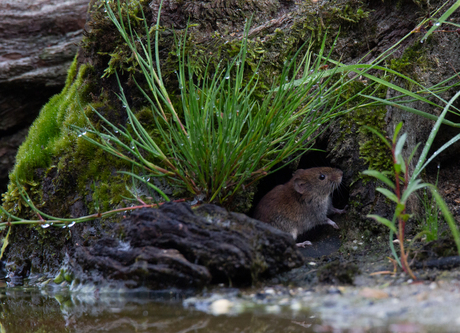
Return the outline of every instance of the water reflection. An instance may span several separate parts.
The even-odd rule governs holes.
[[[254,308],[235,315],[213,315],[202,312],[193,307],[184,307],[182,302],[188,295],[177,292],[165,292],[161,293],[143,292],[128,294],[108,294],[104,295],[76,293],[62,291],[56,292],[24,287],[20,288],[0,288],[1,301],[0,308],[0,332],[12,333],[21,332],[157,332],[169,333],[204,332],[312,332],[310,326],[319,322],[304,312],[296,312],[282,308],[275,314],[270,313],[269,307]]]

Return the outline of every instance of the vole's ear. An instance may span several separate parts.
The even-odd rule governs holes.
[[[308,182],[304,181],[306,180],[299,179],[295,179],[294,182],[294,187],[295,191],[301,194],[304,194],[308,189]]]

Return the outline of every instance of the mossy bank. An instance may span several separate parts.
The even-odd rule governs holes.
[[[131,171],[131,165],[102,151],[81,137],[87,133],[75,130],[72,126],[83,128],[91,123],[97,128],[102,129],[102,123],[93,110],[119,125],[129,127],[122,103],[118,99],[119,88],[114,73],[118,73],[127,99],[139,120],[148,123],[152,118],[147,109],[147,103],[134,82],[144,85],[138,65],[115,27],[105,14],[103,2],[93,0],[87,27],[87,32],[69,72],[65,88],[45,105],[30,130],[27,139],[19,150],[7,193],[3,194],[3,207],[11,213],[26,218],[37,218],[22,197],[18,186],[25,189],[36,206],[49,215],[64,217],[76,217],[133,204],[132,193],[138,193],[140,198],[147,199],[151,194],[133,184],[129,177],[116,172],[122,170]],[[260,87],[270,87],[274,77],[280,73],[286,60],[303,44],[312,40],[318,49],[325,33],[327,49],[334,48],[331,58],[347,63],[371,59],[388,47],[387,36],[402,37],[414,27],[419,16],[427,9],[407,0],[404,10],[398,7],[399,1],[368,4],[362,1],[345,0],[310,2],[273,1],[232,1],[224,7],[220,7],[220,2],[168,1],[164,3],[160,23],[160,54],[163,79],[175,104],[180,105],[176,71],[178,60],[175,43],[187,33],[185,49],[198,78],[205,63],[215,67],[220,62],[231,58],[239,52],[247,13],[255,13],[248,35],[248,71],[255,71],[258,65]],[[384,129],[385,108],[377,110],[365,110],[332,126],[335,132],[328,140],[327,151],[336,154],[330,161],[345,171],[346,185],[354,185],[350,199],[354,202],[351,217],[344,221],[354,235],[366,230],[372,234],[374,229],[364,217],[375,197],[371,190],[365,190],[358,173],[370,164],[385,169],[385,155],[372,144],[346,138],[340,141],[338,136],[357,131],[361,137],[370,138],[362,129],[362,124]],[[87,242],[107,233],[113,236],[120,236],[113,227],[123,218],[121,213],[110,220],[92,222],[74,229],[59,229],[21,226],[12,228],[6,255],[15,266],[8,269],[26,277],[31,272],[57,274],[65,259],[67,249],[75,245],[70,233],[82,233],[78,241]],[[141,41],[154,37],[159,1],[139,1],[140,7],[134,1],[124,5],[123,14],[128,15]],[[243,205],[232,209],[246,210],[256,188],[249,187],[241,192]],[[178,191],[162,181],[159,185],[172,198],[187,198],[187,193]],[[413,70],[404,59],[391,64],[400,70]],[[152,29],[148,37],[141,28],[144,18]],[[405,48],[418,38],[415,34],[401,48]],[[419,59],[423,60],[423,51],[413,48]],[[150,124],[145,125],[152,134],[156,129]],[[361,222],[352,225],[354,217]],[[350,165],[359,166],[351,170]]]

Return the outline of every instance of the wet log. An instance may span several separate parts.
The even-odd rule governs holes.
[[[127,236],[122,241],[111,238],[103,238],[91,246],[76,248],[75,257],[82,272],[99,272],[98,276],[109,281],[119,280],[124,281],[126,287],[147,287],[153,289],[172,287],[186,288],[193,287],[202,287],[210,283],[214,284],[221,283],[234,286],[248,286],[263,278],[266,278],[301,265],[304,261],[291,236],[259,221],[250,218],[245,215],[229,212],[222,208],[214,205],[204,205],[193,211],[187,204],[166,203],[161,209],[143,209],[135,212],[123,221],[121,233]],[[79,279],[85,282],[91,282],[80,274]]]

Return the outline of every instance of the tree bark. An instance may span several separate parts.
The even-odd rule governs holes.
[[[0,4],[0,152],[0,192],[5,192],[8,179],[8,172],[14,162],[14,156],[18,147],[27,133],[26,129],[35,118],[43,104],[47,102],[50,97],[60,91],[64,85],[68,69],[77,51],[78,45],[83,35],[83,30],[86,19],[88,0],[2,0]]]

